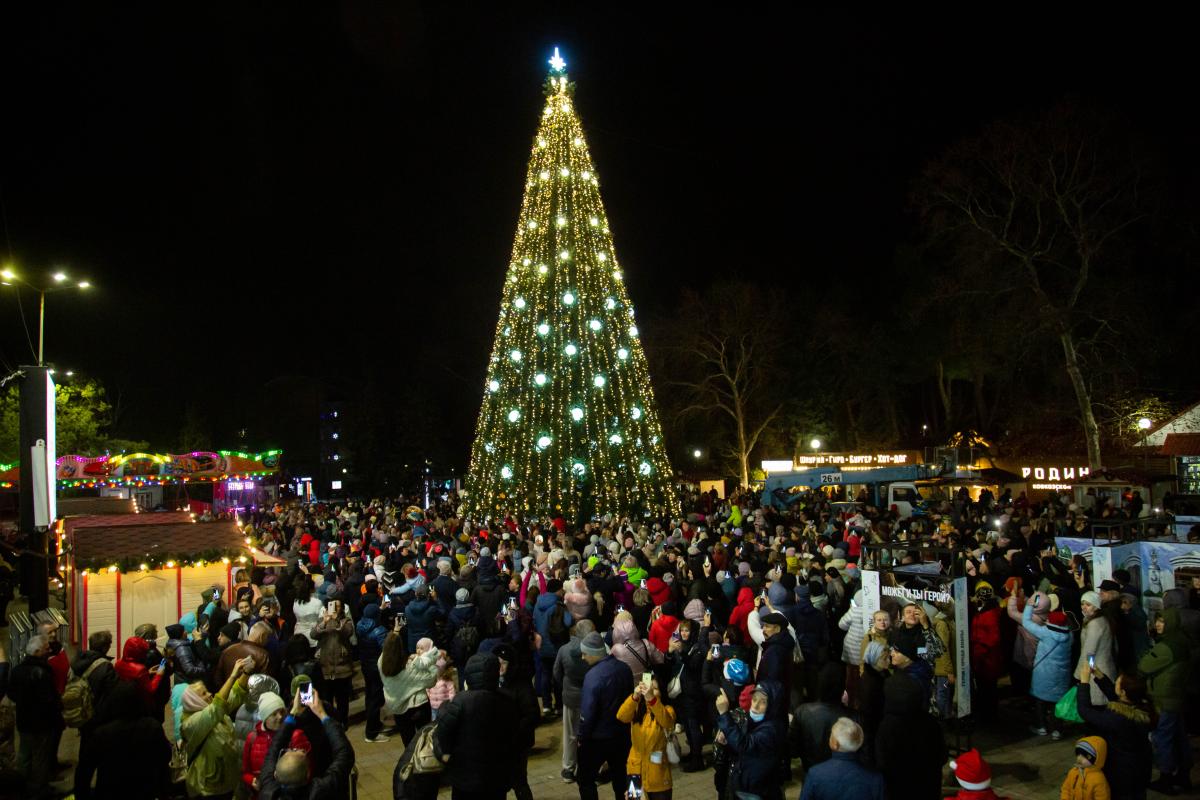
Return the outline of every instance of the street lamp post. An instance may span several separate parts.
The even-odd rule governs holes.
[[[91,285],[89,281],[81,281],[68,285],[68,276],[62,271],[54,273],[52,277],[56,285],[46,287],[36,286],[21,278],[10,268],[5,268],[0,273],[3,285],[23,285],[39,294],[39,315],[37,361],[39,366],[44,366],[44,327],[46,294],[56,291],[71,289],[87,290]]]

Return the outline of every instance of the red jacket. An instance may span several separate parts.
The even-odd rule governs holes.
[[[670,600],[672,595],[670,586],[660,578],[656,577],[652,577],[647,580],[647,590],[650,594],[653,601],[656,606],[660,606]]]
[[[55,654],[47,659],[50,667],[53,673],[56,691],[61,695],[64,691],[69,678],[70,668],[70,663],[65,648],[62,648]]]
[[[997,607],[993,607],[976,614],[970,625],[971,665],[972,672],[981,679],[991,681],[997,680],[1004,674],[1006,663],[1006,652],[1001,639],[1001,610]]]
[[[252,732],[246,737],[243,749],[242,768],[242,783],[248,787],[252,786],[255,778],[259,777],[261,769],[269,750],[274,735],[265,729],[263,723],[259,721]],[[311,744],[304,733],[297,728],[293,732],[288,749],[300,749],[311,754]],[[253,790],[251,796],[256,796]],[[311,760],[309,767],[311,773]]]
[[[668,652],[671,636],[679,626],[679,620],[673,616],[662,615],[651,624],[647,637],[652,644],[660,651],[665,654]]]
[[[744,643],[752,643],[748,627],[748,616],[754,609],[754,593],[749,587],[742,587],[739,591],[737,597],[737,603],[730,616],[729,625],[738,627],[742,633]]]
[[[994,790],[990,788],[979,790],[974,790],[960,789],[959,792],[947,800],[1007,800],[1007,798],[1002,798],[995,794]]]
[[[162,678],[162,673],[151,675],[144,663],[146,656],[149,651],[149,645],[143,638],[134,636],[127,639],[120,659],[116,661],[113,665],[119,679],[134,682],[138,687],[145,701],[152,706]]]

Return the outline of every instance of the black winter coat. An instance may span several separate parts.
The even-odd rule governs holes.
[[[1076,694],[1078,712],[1088,726],[1105,739],[1108,746],[1108,756],[1103,770],[1108,780],[1113,798],[1138,796],[1139,789],[1143,791],[1151,779],[1153,756],[1149,735],[1157,723],[1151,708],[1136,708],[1124,703],[1102,706],[1092,705],[1088,688],[1082,685]],[[1109,700],[1116,700],[1115,688],[1111,680],[1107,677],[1095,680]]]
[[[340,724],[331,717],[321,723],[323,735],[318,738],[327,742],[332,754],[330,762],[324,770],[313,770],[313,777],[308,786],[301,789],[292,788],[285,790],[275,778],[275,767],[281,752],[289,746],[296,724],[284,722],[273,739],[259,775],[260,786],[259,799],[265,800],[337,800],[345,796],[350,773],[355,761],[354,752]],[[311,742],[314,733],[308,733]]]
[[[9,686],[9,694],[16,706],[16,727],[18,731],[34,733],[51,733],[64,728],[61,699],[55,687],[54,676],[46,658],[34,656],[28,656],[12,670]]]
[[[942,769],[948,758],[948,753],[938,721],[929,714],[920,686],[905,675],[897,674],[887,679],[884,688],[884,715],[877,732],[875,743],[875,763],[884,776],[890,800],[924,800],[940,797]]]
[[[511,788],[520,743],[511,734],[511,723],[519,712],[517,704],[511,697],[499,691],[499,659],[489,654],[476,654],[469,659],[462,677],[468,689],[439,709],[437,724],[437,740],[442,753],[450,757],[446,767],[446,775],[450,784],[460,792],[498,794]]]
[[[193,643],[189,641],[175,644],[174,659],[175,675],[184,682],[205,681],[208,677],[210,670],[210,666],[206,664],[197,652]]]

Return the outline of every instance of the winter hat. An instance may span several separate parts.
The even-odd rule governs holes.
[[[994,590],[990,583],[986,581],[980,581],[976,587],[976,600],[989,600],[994,598]]]
[[[749,575],[750,571],[750,563],[743,561],[738,564],[738,572],[739,576],[745,576]]]
[[[770,612],[760,617],[760,623],[765,625],[767,624],[776,625],[782,629],[786,629],[788,625],[787,617],[778,612]]]
[[[684,610],[684,618],[696,621],[702,624],[705,611],[705,607],[703,601],[697,598],[688,602]]]
[[[878,641],[872,640],[868,644],[864,652],[863,660],[866,665],[876,665],[885,653],[885,645]]]
[[[779,582],[774,582],[767,590],[767,596],[773,606],[777,606],[787,603],[790,594],[787,588]]]
[[[456,603],[460,605],[467,604],[469,600],[470,594],[466,588],[459,588],[455,594]]]
[[[1086,738],[1077,741],[1074,752],[1078,755],[1082,755],[1089,759],[1094,765],[1097,760],[1097,751],[1093,744]]]
[[[603,656],[607,655],[607,650],[602,636],[597,632],[593,631],[583,638],[581,645],[581,654],[589,656]]]
[[[853,564],[849,564],[846,569],[846,574],[849,579],[852,580],[858,579],[860,576],[860,571],[858,567]]]
[[[220,628],[219,633],[223,634],[232,641],[238,641],[241,631],[241,626],[236,622],[230,622]]]
[[[1081,605],[1084,603],[1088,603],[1098,609],[1101,605],[1101,601],[1097,592],[1093,591],[1087,591],[1082,594],[1080,598]]]
[[[174,640],[182,639],[186,635],[184,626],[179,624],[166,625],[165,630],[169,639]]]
[[[275,692],[266,692],[259,696],[256,716],[259,721],[264,721],[268,718],[275,712],[285,708],[284,700]]]
[[[490,557],[492,554],[490,548],[485,546],[480,549],[479,554],[480,558],[486,557]]]
[[[796,585],[795,594],[798,599],[809,599],[811,595],[811,590],[807,583],[800,583]]]
[[[978,750],[973,748],[961,754],[957,758],[950,761],[949,766],[954,773],[956,779],[963,789],[970,791],[981,791],[990,787],[991,779],[991,768],[981,755]]]
[[[1058,627],[1066,627],[1068,623],[1066,614],[1062,610],[1057,610],[1050,613],[1047,617],[1048,624]]]
[[[749,712],[752,702],[752,698],[756,688],[756,686],[752,684],[744,687],[739,695],[738,702],[739,707],[744,711]]]
[[[740,659],[734,658],[726,662],[723,670],[723,674],[725,678],[735,685],[745,685],[750,679],[750,670],[746,663]]]
[[[660,578],[654,577],[648,580],[646,587],[652,598],[655,605],[661,605],[671,599],[671,589]]]

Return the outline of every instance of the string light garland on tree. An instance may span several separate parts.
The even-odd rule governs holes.
[[[662,514],[677,511],[670,469],[644,355],[598,186],[598,179],[573,102],[574,85],[567,80],[566,65],[556,49],[546,87],[546,102],[530,156],[524,195],[506,278],[467,481],[467,513],[481,518],[513,513],[520,515]]]

